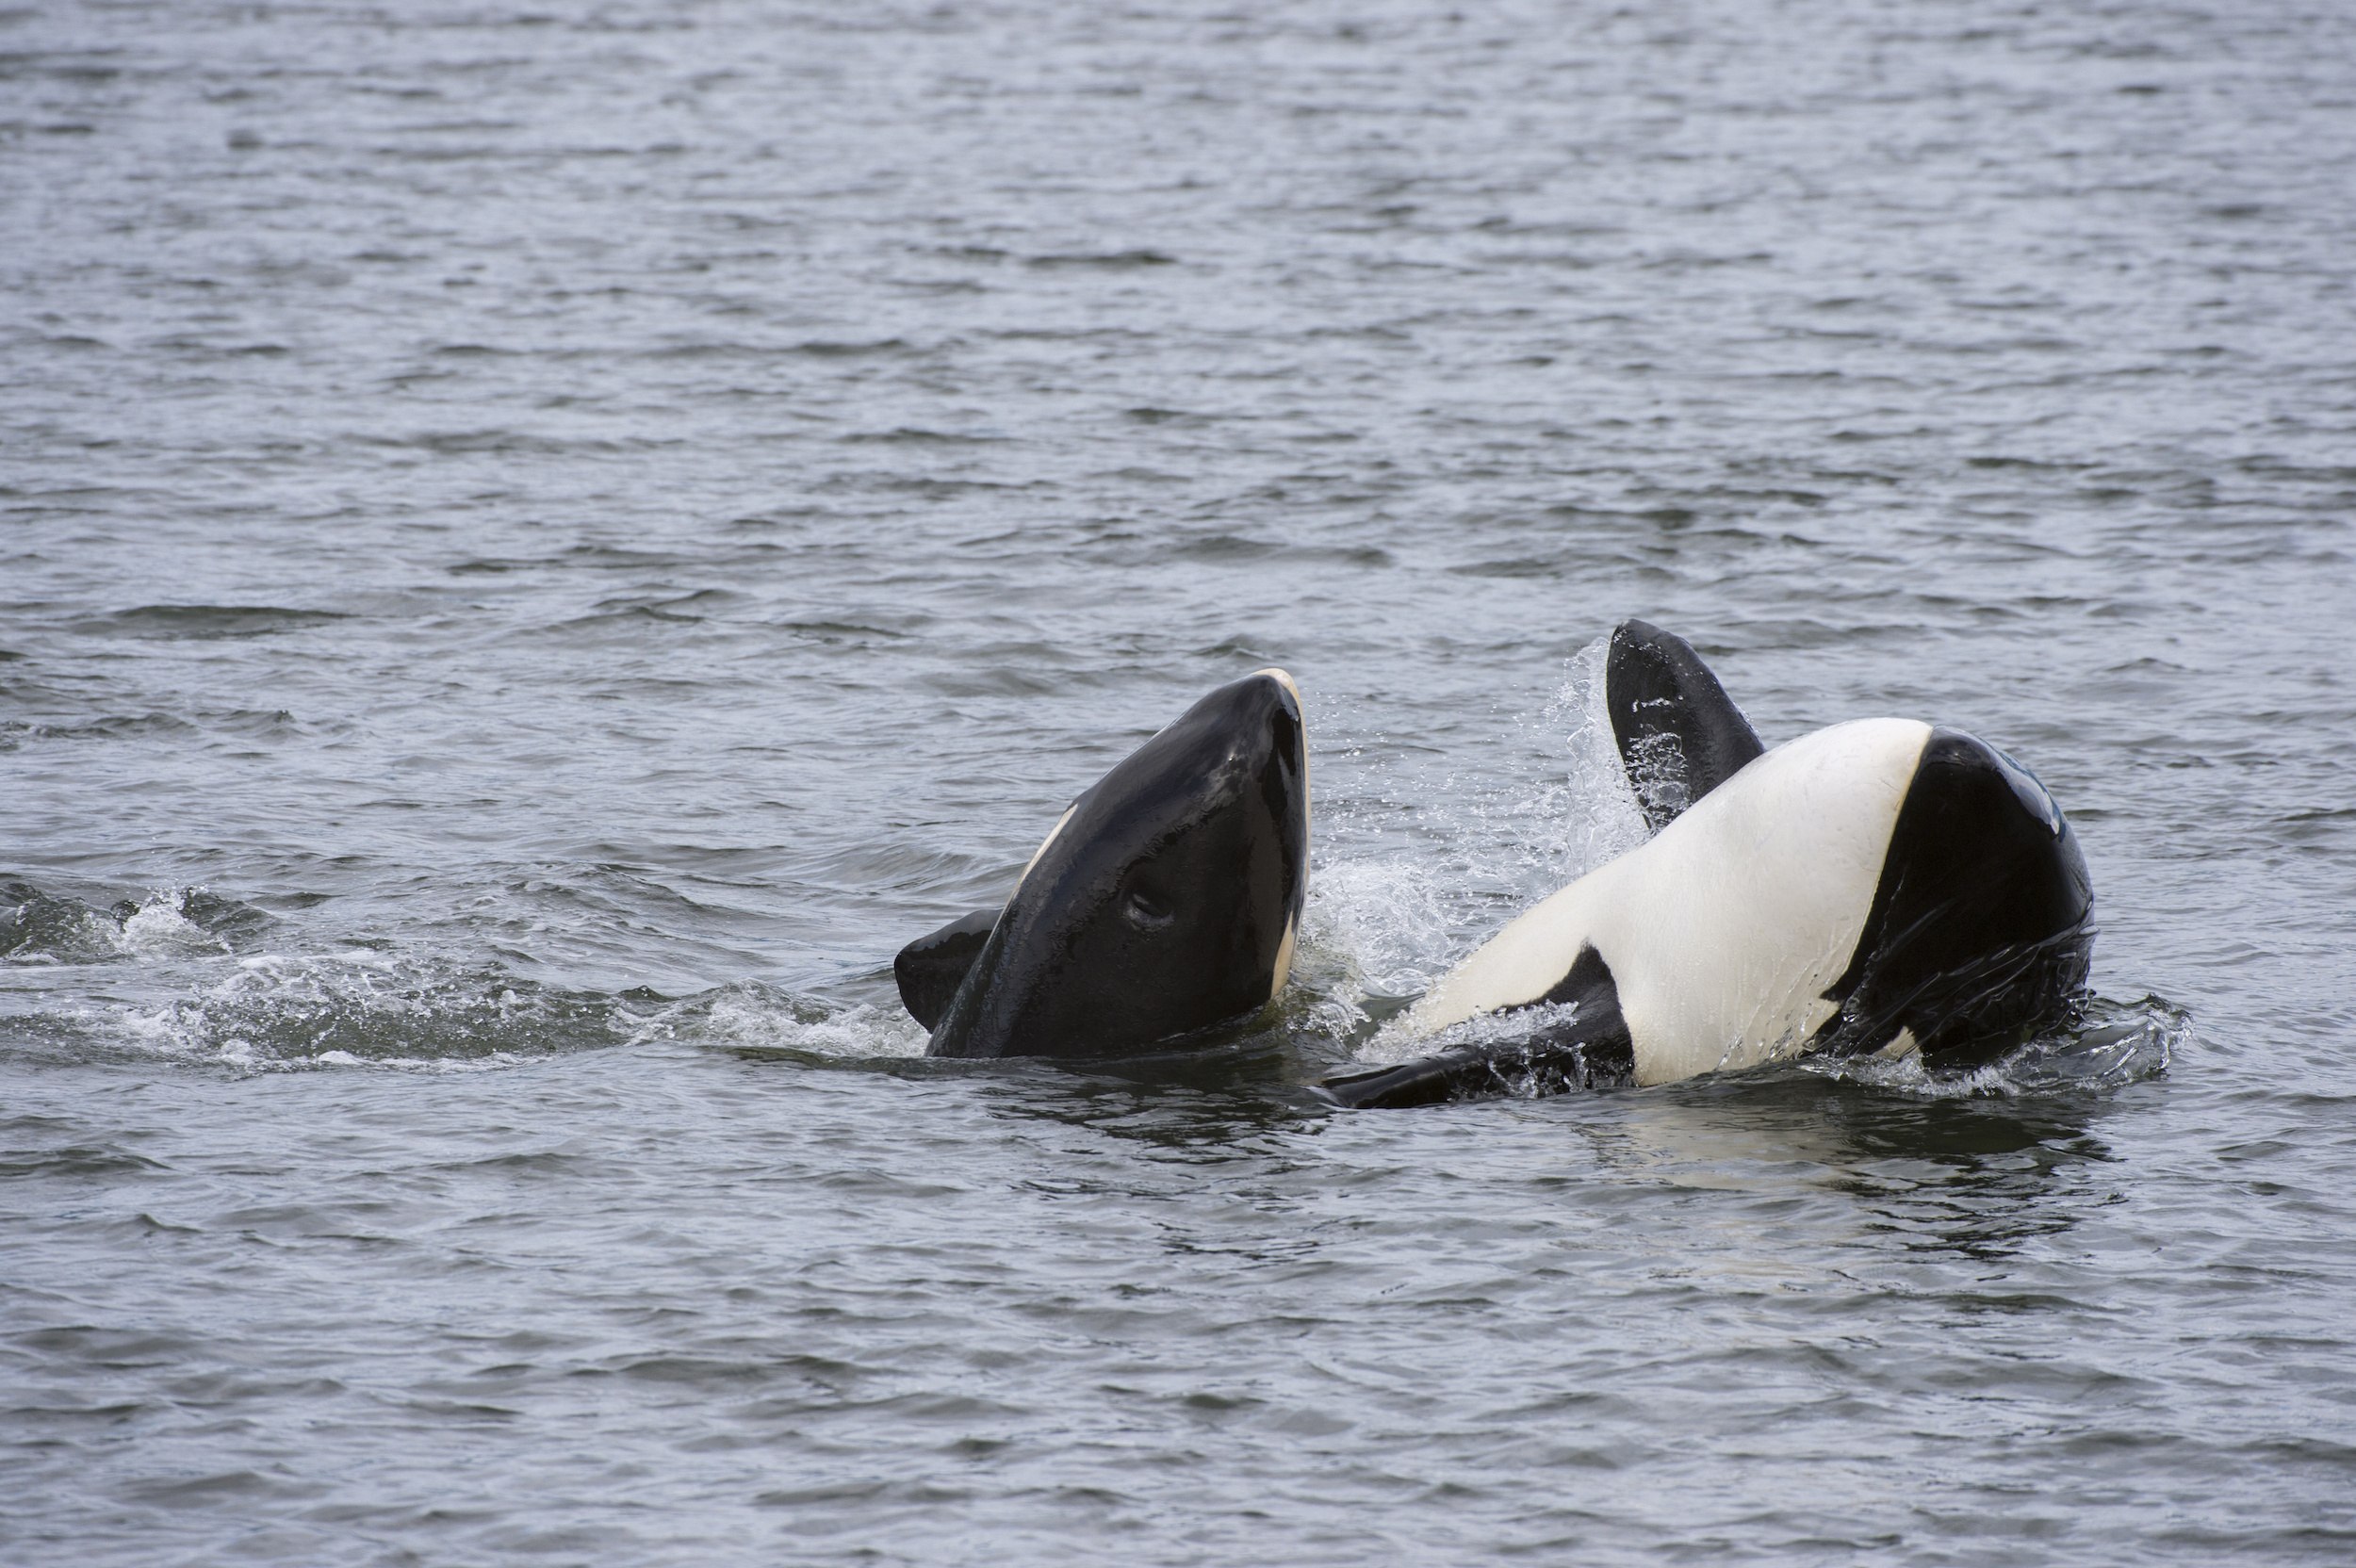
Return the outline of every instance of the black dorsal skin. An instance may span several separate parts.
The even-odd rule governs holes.
[[[1765,750],[1760,741],[1694,649],[1682,639],[1636,618],[1614,629],[1606,658],[1606,702],[1624,767],[1652,832],[1656,832]]]
[[[1136,1053],[1265,1005],[1289,968],[1307,884],[1308,814],[1306,741],[1297,694],[1286,677],[1265,671],[1212,692],[1082,794],[1027,870],[935,1024],[928,1053],[934,1056],[1102,1058]]]
[[[1959,730],[1934,728],[1900,809],[1864,930],[1847,969],[1825,993],[1841,1010],[1818,1032],[1817,1045],[1838,1052],[1876,1051],[1908,1030],[1930,1065],[1958,1065],[1997,1054],[2037,1030],[2067,1021],[2087,984],[2092,940],[2090,879],[2073,832],[2040,782],[2002,752]]]
[[[1573,1004],[1576,1012],[1565,1021],[1508,1041],[1469,1045],[1395,1066],[1332,1077],[1316,1086],[1320,1095],[1338,1105],[1352,1108],[1402,1108],[1454,1101],[1516,1095],[1525,1097],[1621,1086],[1634,1081],[1633,1045],[1609,966],[1593,945],[1583,945],[1566,975],[1540,998],[1513,1012],[1547,1004]]]
[[[1001,911],[997,906],[973,911],[908,944],[894,958],[894,975],[906,1010],[928,1030],[934,1027],[984,945]]]

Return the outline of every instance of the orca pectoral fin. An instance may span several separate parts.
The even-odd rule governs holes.
[[[1694,649],[1681,638],[1636,618],[1614,629],[1606,662],[1606,701],[1624,768],[1651,830],[1656,832],[1765,750],[1759,739]]]
[[[1496,1086],[1484,1051],[1468,1047],[1391,1067],[1329,1077],[1314,1086],[1317,1093],[1337,1105],[1349,1108],[1406,1108],[1476,1097],[1481,1089]]]
[[[1335,1104],[1350,1108],[1403,1108],[1461,1101],[1507,1097],[1530,1098],[1614,1086],[1630,1081],[1630,1074],[1610,1044],[1599,1051],[1581,1041],[1559,1040],[1543,1036],[1520,1041],[1465,1046],[1396,1066],[1331,1077],[1315,1086],[1317,1092]]]
[[[933,1029],[987,941],[1002,909],[995,906],[976,910],[906,946],[895,957],[892,969],[906,1010],[928,1030]]]
[[[1478,1041],[1404,1064],[1328,1078],[1315,1087],[1338,1106],[1395,1108],[1505,1096],[1530,1098],[1631,1084],[1636,1079],[1634,1044],[1609,965],[1593,944],[1583,944],[1562,977],[1541,997],[1494,1016],[1525,1023],[1530,1032],[1512,1039]]]

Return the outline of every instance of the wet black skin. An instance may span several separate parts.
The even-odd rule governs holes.
[[[896,967],[910,1012],[932,1025],[931,1056],[1100,1058],[1184,1047],[1174,1037],[1257,1009],[1270,1001],[1285,939],[1297,927],[1305,894],[1308,825],[1305,736],[1297,699],[1284,682],[1261,673],[1212,692],[1082,794],[974,949],[979,912],[911,945]],[[940,999],[959,966],[963,976]]]
[[[1819,1033],[1817,1047],[1843,1053],[1878,1050],[1906,1029],[1933,1067],[1966,1065],[1993,1055],[2037,1031],[2066,1021],[2077,1006],[2089,974],[2092,939],[2090,878],[2074,833],[2040,782],[1998,749],[1959,730],[1934,728],[1894,825],[1873,904],[1850,965],[1824,995],[1841,1007]]]
[[[976,910],[908,945],[894,959],[895,977],[906,1009],[929,1030],[934,1028],[989,939],[1001,911],[1000,906]]]
[[[1652,832],[1658,832],[1677,815],[1763,752],[1763,744],[1696,651],[1685,640],[1640,619],[1628,619],[1613,630],[1606,661],[1606,705],[1626,773]]]

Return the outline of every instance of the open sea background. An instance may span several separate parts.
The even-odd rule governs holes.
[[[11,1563],[2346,1562],[2356,1544],[2356,10],[2316,0],[1159,4],[172,3],[0,10],[0,1559]],[[1348,1116],[1300,1092],[1510,913],[1628,841],[1581,723],[1580,650],[1629,613],[1692,636],[1768,739],[1883,711],[1970,727],[2037,768],[2084,840],[2102,924],[2089,1023],[1967,1084],[1788,1068],[1658,1090]],[[901,942],[1003,891],[1066,800],[1209,686],[1276,662],[1307,692],[1317,794],[1310,945],[1280,1009],[1203,1065],[1114,1073],[926,1061],[888,972]]]

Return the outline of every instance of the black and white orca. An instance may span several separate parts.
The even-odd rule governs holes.
[[[1328,1079],[1319,1088],[1339,1104],[1398,1106],[1493,1094],[1667,1082],[1808,1053],[1922,1054],[1930,1066],[1974,1060],[2068,1017],[2086,984],[2092,939],[2088,873],[2073,833],[2040,782],[1999,750],[1963,732],[1894,717],[1841,723],[1767,751],[1690,645],[1634,620],[1616,630],[1606,662],[1606,702],[1626,771],[1655,836],[1529,909],[1448,974],[1406,1013],[1402,1025],[1417,1038],[1473,1022],[1478,1040],[1397,1066]]]
[[[1306,890],[1309,808],[1306,741],[1299,689],[1284,671],[1268,668],[1210,693],[1079,796],[1052,829],[1002,907],[978,910],[909,945],[895,958],[895,975],[907,1009],[931,1031],[931,1056],[1103,1058],[1185,1047],[1174,1037],[1261,1008],[1284,987],[1292,964]]]

